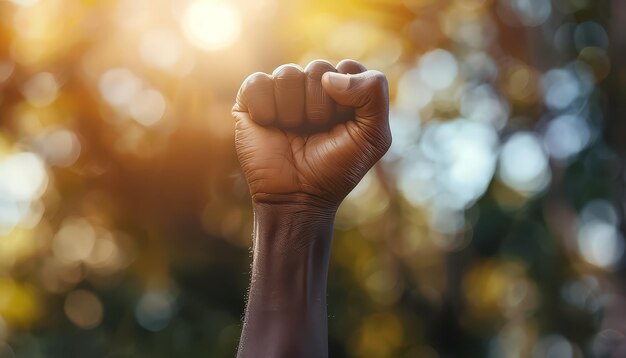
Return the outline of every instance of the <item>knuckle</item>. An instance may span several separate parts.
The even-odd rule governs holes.
[[[364,65],[357,61],[352,59],[344,59],[338,63],[336,67],[338,71],[347,73],[356,74],[366,71],[366,69]]]
[[[273,80],[265,73],[258,72],[249,76],[244,83],[239,95],[239,102],[245,102],[248,106],[252,106],[255,101],[262,100],[266,101],[273,96]]]
[[[244,82],[244,83],[246,87],[253,86],[259,83],[261,83],[269,79],[268,75],[262,72],[256,72],[249,75]]]
[[[285,64],[278,67],[274,70],[273,74],[272,74],[275,79],[277,78],[279,79],[285,77],[299,77],[303,74],[303,70],[300,66],[296,64],[291,63],[289,64]]]
[[[310,62],[306,67],[305,71],[308,77],[318,80],[320,80],[323,74],[327,72],[336,72],[335,67],[329,62],[325,60],[318,59]]]
[[[388,85],[388,82],[386,77],[382,72],[375,70],[370,70],[372,71],[368,71],[369,83],[370,86],[382,89],[386,89]]]
[[[307,65],[307,69],[314,67],[324,67],[328,68],[329,67],[334,68],[334,67],[329,61],[322,59],[317,59],[312,61]]]
[[[338,66],[342,65],[346,65],[361,64],[357,61],[352,59],[343,59],[336,65]]]
[[[297,90],[304,87],[304,74],[301,69],[293,66],[285,66],[278,69],[275,72],[273,76],[274,78],[274,85],[278,88],[294,89]]]

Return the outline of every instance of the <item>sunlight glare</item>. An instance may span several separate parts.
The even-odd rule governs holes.
[[[239,36],[241,31],[241,18],[236,9],[228,3],[213,1],[194,1],[186,9],[183,16],[183,30],[188,40],[194,45],[206,51],[214,51],[223,49],[233,44]]]

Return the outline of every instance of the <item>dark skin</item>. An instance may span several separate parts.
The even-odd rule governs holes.
[[[256,72],[242,84],[233,111],[236,122],[236,145],[238,157],[251,192],[254,213],[253,256],[251,284],[238,357],[328,357],[326,296],[327,274],[335,212],[344,198],[389,148],[391,141],[388,119],[388,88],[385,76],[378,71],[368,71],[356,61],[344,60],[335,67],[324,61],[314,61],[304,70],[295,65],[282,65],[271,75]]]

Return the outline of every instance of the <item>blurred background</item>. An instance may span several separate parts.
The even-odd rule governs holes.
[[[248,74],[291,62],[305,66],[310,60],[354,58],[389,75],[394,146],[342,205],[337,220],[329,283],[330,356],[336,357],[626,357],[626,278],[624,231],[624,182],[626,71],[626,2],[582,0],[118,0],[0,0],[0,357],[232,357],[236,352],[249,277],[252,220],[249,195],[235,156],[230,110],[240,83]]]

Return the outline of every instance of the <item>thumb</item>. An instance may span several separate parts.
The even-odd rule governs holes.
[[[322,78],[322,85],[330,97],[338,104],[354,108],[357,120],[382,122],[386,122],[388,118],[389,106],[388,84],[385,75],[378,71],[370,70],[355,75],[326,72]]]

